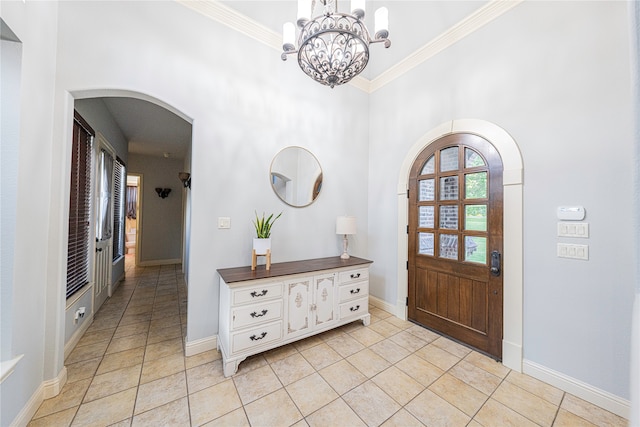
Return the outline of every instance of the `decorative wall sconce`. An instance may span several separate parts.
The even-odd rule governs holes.
[[[190,173],[186,172],[179,172],[178,176],[180,180],[185,188],[191,188],[191,180]]]
[[[156,193],[157,191],[158,196],[162,198],[163,199],[167,197],[171,191],[171,188],[155,188]]]

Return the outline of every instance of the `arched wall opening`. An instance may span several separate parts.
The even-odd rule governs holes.
[[[61,95],[59,115],[54,124],[61,138],[51,164],[61,165],[53,170],[54,178],[61,184],[54,186],[58,190],[52,194],[52,205],[56,215],[52,215],[51,223],[57,238],[50,240],[58,242],[55,252],[58,256],[51,258],[49,265],[57,278],[55,286],[47,288],[47,331],[45,335],[46,345],[50,350],[51,356],[45,364],[45,372],[49,375],[57,377],[59,383],[63,385],[66,378],[66,370],[63,365],[65,357],[71,351],[90,323],[86,321],[86,327],[82,330],[71,330],[76,336],[69,338],[69,320],[76,308],[65,300],[66,281],[69,203],[69,181],[71,162],[71,145],[66,142],[71,141],[74,109],[76,101],[94,98],[131,98],[148,102],[167,110],[191,125],[194,121],[181,111],[157,98],[139,92],[113,89],[94,89],[96,90],[64,91]],[[183,272],[187,275],[190,238],[190,221],[182,213],[183,231]],[[190,204],[191,193],[187,191],[182,203],[186,205]],[[183,163],[191,163],[190,146]],[[176,182],[175,188],[181,188],[177,174],[173,178]],[[187,207],[183,206],[181,212],[189,211]],[[123,150],[129,150],[125,143]],[[90,320],[88,315],[86,320]]]
[[[433,142],[444,136],[455,133],[469,133],[477,135],[491,142],[500,154],[504,167],[503,175],[504,205],[504,289],[503,308],[504,312],[503,329],[503,365],[522,373],[523,347],[523,164],[520,151],[515,141],[505,130],[490,122],[476,119],[462,119],[445,122],[429,131],[413,145],[405,157],[400,171],[398,183],[398,230],[404,229],[408,223],[408,204],[407,193],[410,169],[419,153]],[[398,257],[397,268],[398,274],[397,307],[396,311],[403,319],[407,320],[406,300],[408,293],[408,274],[406,268],[408,241],[408,234],[399,232],[398,237]]]

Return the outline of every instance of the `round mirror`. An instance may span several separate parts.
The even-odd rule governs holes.
[[[318,196],[321,190],[323,174],[319,163],[313,154],[301,147],[291,146],[283,149],[273,159],[270,170],[270,180],[273,189],[280,199],[289,205],[296,207],[302,207],[310,205]]]

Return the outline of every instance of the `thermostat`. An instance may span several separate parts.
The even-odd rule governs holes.
[[[583,220],[585,217],[585,210],[583,206],[561,206],[557,208],[557,215],[558,219],[562,220],[577,221]]]

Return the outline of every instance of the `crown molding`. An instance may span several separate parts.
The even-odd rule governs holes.
[[[523,2],[525,0],[492,0],[464,19],[372,80],[368,80],[360,75],[351,80],[349,84],[367,93],[372,93],[393,81],[401,76],[459,41]],[[179,3],[197,12],[280,52],[282,51],[281,35],[231,8],[215,0],[174,0]]]
[[[273,31],[256,21],[251,19],[235,10],[215,0],[175,0],[179,3],[203,15],[220,23],[278,51],[282,51],[282,35]]]

